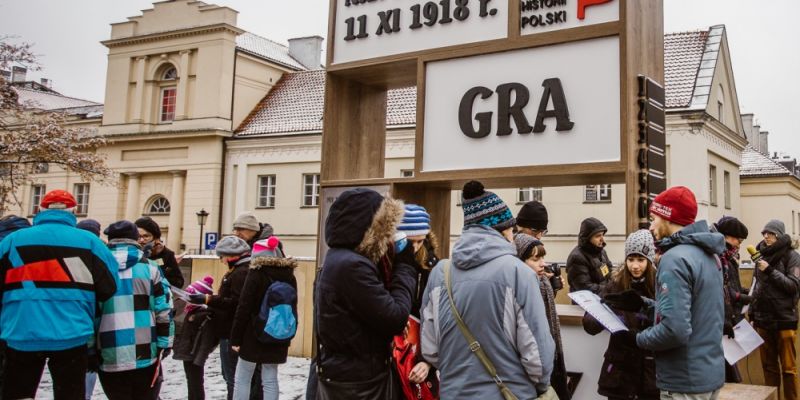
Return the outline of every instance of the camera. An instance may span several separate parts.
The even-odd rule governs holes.
[[[558,292],[560,290],[564,287],[563,281],[561,275],[561,265],[557,263],[553,263],[545,266],[545,272],[552,274],[554,275],[548,279],[550,279],[550,283],[552,287],[554,292]]]

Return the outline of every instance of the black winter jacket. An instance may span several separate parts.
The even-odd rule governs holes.
[[[208,309],[198,308],[193,311],[185,315],[182,334],[175,337],[173,349],[173,358],[180,361],[189,361],[198,366],[203,366],[210,355],[219,343],[219,339],[213,329],[213,313]]]
[[[781,235],[772,246],[767,246],[763,241],[756,247],[769,265],[763,272],[756,268],[755,275],[757,280],[752,307],[750,313],[754,325],[763,329],[776,330],[796,330],[798,322],[797,302],[800,297],[800,254],[793,248],[791,237],[787,235]]]
[[[411,309],[416,273],[413,267],[405,264],[398,264],[388,268],[384,262],[388,247],[392,242],[392,236],[404,210],[401,202],[384,198],[371,190],[358,189],[345,192],[333,205],[326,222],[325,235],[329,249],[315,284],[315,320],[318,340],[317,369],[320,379],[344,382],[363,382],[389,371],[392,338],[404,329]]]
[[[217,295],[212,295],[208,302],[208,306],[214,313],[214,330],[218,337],[222,339],[226,339],[230,337],[231,328],[233,324],[234,317],[248,273],[250,262],[249,256],[236,261],[235,263],[224,276]]]
[[[656,386],[655,363],[654,352],[627,345],[622,339],[612,336],[609,340],[608,348],[604,355],[604,359],[598,384],[598,394],[611,398],[636,399],[659,399],[659,390]],[[632,332],[637,333],[652,325],[643,308],[640,312],[625,311],[621,309],[625,306],[618,306],[612,302],[606,302]],[[584,330],[591,335],[596,335],[604,330],[603,326],[586,312],[583,321]],[[634,282],[631,287],[638,295],[647,297],[643,282]],[[622,290],[612,283],[606,289],[607,294],[618,293]]]
[[[607,230],[603,223],[595,218],[587,218],[582,222],[579,235],[579,244],[571,252],[567,260],[568,281],[571,292],[582,290],[589,290],[596,294],[600,294],[611,275],[612,264],[605,250],[591,244],[590,239],[596,233]]]
[[[262,364],[278,364],[285,363],[287,358],[289,345],[271,344],[262,343],[257,339],[255,321],[260,309],[263,298],[270,285],[276,281],[286,282],[297,290],[297,283],[293,274],[298,262],[292,259],[269,257],[254,257],[250,263],[250,271],[247,276],[234,319],[230,340],[232,346],[240,346],[239,357],[250,362]]]
[[[159,266],[170,285],[179,288],[184,288],[184,278],[178,265],[174,252],[164,246],[163,249],[156,255],[150,255],[149,259],[155,261]]]

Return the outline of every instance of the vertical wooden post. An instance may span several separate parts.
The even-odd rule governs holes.
[[[637,75],[641,74],[659,82],[664,82],[663,25],[663,0],[640,1],[636,0],[623,0],[620,17],[624,24],[621,44],[623,57],[622,66],[626,71],[621,75],[626,78],[622,83],[622,97],[625,102],[622,109],[622,130],[627,134],[623,137],[627,144],[623,160],[627,166],[625,182],[626,186],[626,228],[629,233],[638,229],[638,214],[637,210],[639,194],[637,158],[639,146],[637,142],[637,120],[636,116],[638,112],[637,95],[638,90]]]

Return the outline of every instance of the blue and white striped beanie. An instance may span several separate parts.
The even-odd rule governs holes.
[[[505,203],[494,193],[490,191],[486,191],[481,183],[476,181],[470,181],[464,185],[462,193],[462,206],[464,214],[464,225],[478,224],[489,226],[500,232],[512,227],[515,225],[516,221],[513,215]]]
[[[406,234],[406,237],[427,235],[431,231],[430,222],[430,216],[424,207],[413,204],[406,204],[404,214],[402,220],[397,229],[398,231]]]

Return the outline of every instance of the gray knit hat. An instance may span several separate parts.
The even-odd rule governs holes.
[[[646,257],[650,262],[654,262],[655,252],[655,248],[653,236],[651,232],[645,229],[641,229],[629,235],[625,243],[625,256],[626,258],[632,255],[640,255]]]
[[[233,229],[246,229],[258,232],[262,229],[256,217],[250,212],[245,212],[237,217],[233,223]]]
[[[239,256],[250,252],[250,246],[242,239],[236,236],[224,236],[217,244],[215,249],[218,256]]]
[[[776,219],[772,219],[767,223],[762,231],[762,235],[767,232],[773,233],[779,236],[785,235],[785,224],[781,221]]]
[[[514,242],[517,252],[518,258],[523,261],[527,260],[531,256],[532,250],[534,247],[542,244],[542,242],[534,237],[530,235],[523,233],[518,233],[514,235]]]

